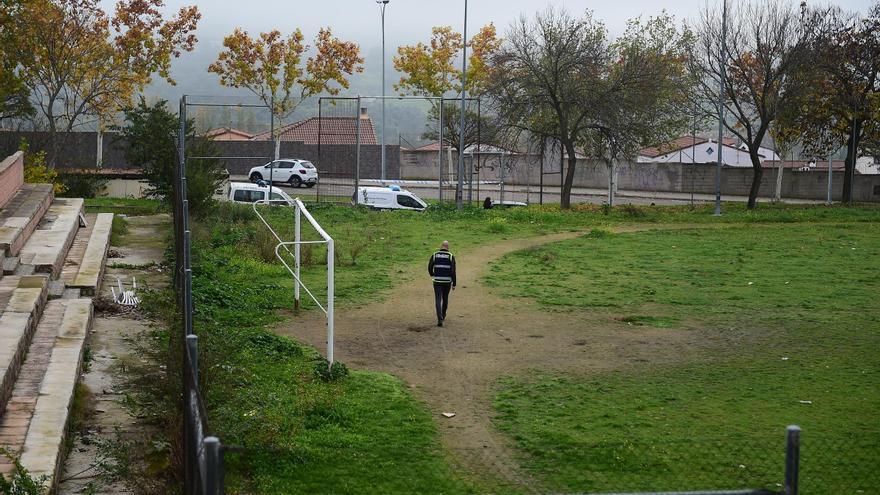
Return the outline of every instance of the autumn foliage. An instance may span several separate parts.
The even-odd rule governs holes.
[[[163,0],[121,0],[117,2],[112,16],[108,15],[96,0],[23,0],[9,29],[12,34],[2,48],[15,59],[24,84],[29,90],[40,120],[53,134],[57,131],[69,132],[87,120],[107,121],[149,83],[155,73],[173,85],[170,75],[171,60],[185,51],[192,51],[197,40],[193,33],[201,16],[196,6],[182,7],[171,19],[165,19],[159,10],[164,6]],[[57,152],[54,143],[49,158],[51,164]]]
[[[219,74],[221,85],[237,88],[246,88],[256,95],[268,106],[274,101],[274,113],[283,116],[292,112],[303,99],[322,93],[334,95],[349,87],[348,76],[363,71],[363,59],[357,44],[335,38],[329,28],[320,29],[314,41],[314,54],[303,61],[305,54],[312,48],[305,42],[301,30],[297,29],[285,39],[277,29],[252,38],[246,31],[236,28],[223,42],[224,49],[208,68],[209,72]]]

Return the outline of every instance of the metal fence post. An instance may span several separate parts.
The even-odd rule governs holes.
[[[784,495],[798,495],[799,466],[800,442],[800,437],[801,427],[794,425],[787,426],[785,470],[785,474]]]
[[[327,241],[327,265],[328,269],[327,278],[327,324],[328,328],[327,337],[327,345],[328,363],[331,367],[334,360],[334,267],[335,257],[334,248],[334,241],[332,238]]]
[[[205,468],[205,482],[204,491],[205,495],[220,495],[222,492],[222,476],[221,447],[219,439],[213,436],[208,436],[203,441],[206,465]]]
[[[301,239],[301,215],[300,206],[297,202],[295,209],[295,238],[296,244],[294,245],[295,267],[295,271],[296,279],[294,284],[295,310],[300,310],[300,285],[299,280],[301,280],[301,246],[299,242]]]
[[[361,151],[361,141],[360,137],[361,127],[361,98],[358,94],[357,100],[356,121],[356,153],[355,186],[355,194],[357,194],[359,186],[360,165]],[[382,144],[382,162],[381,179],[385,181],[385,146],[384,148],[385,137],[383,133]],[[384,127],[384,112],[383,114],[383,129]],[[384,111],[384,98],[383,100],[383,113]]]
[[[198,337],[195,335],[186,335],[186,344],[190,365],[195,383],[198,384],[199,380],[198,357]]]

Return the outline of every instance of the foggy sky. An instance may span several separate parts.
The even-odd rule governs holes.
[[[381,38],[379,7],[374,0],[200,0],[166,0],[168,10],[175,10],[181,6],[196,3],[203,15],[198,31],[201,42],[207,45],[220,45],[223,37],[238,26],[252,34],[276,28],[286,34],[300,26],[308,40],[312,38],[320,26],[330,26],[336,35],[344,39],[359,42],[365,50],[380,44]],[[531,15],[549,5],[565,8],[575,14],[590,8],[598,18],[604,20],[612,34],[622,31],[626,20],[641,15],[655,15],[664,9],[680,19],[692,17],[697,10],[706,5],[706,0],[657,1],[653,0],[556,0],[544,1],[524,0],[470,0],[468,7],[468,29],[471,33],[483,25],[493,21],[501,32],[521,14]],[[386,9],[386,43],[389,48],[428,39],[432,25],[450,25],[458,29],[463,25],[463,0],[391,0]],[[835,3],[846,9],[867,11],[871,0],[837,0]],[[101,3],[110,11],[113,1],[105,0]],[[788,0],[795,6],[800,0]]]

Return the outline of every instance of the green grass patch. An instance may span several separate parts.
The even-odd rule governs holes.
[[[128,222],[126,218],[114,214],[111,225],[110,245],[117,246],[122,246],[126,235],[128,234]]]
[[[164,212],[164,205],[161,200],[137,198],[118,198],[101,197],[97,198],[85,198],[85,205],[86,211],[90,213],[101,213],[105,212],[132,216],[151,215]]]
[[[530,298],[546,308],[588,312],[587,322],[609,312],[625,332],[624,325],[690,329],[700,333],[694,344],[681,347],[688,354],[668,364],[632,360],[620,370],[589,375],[540,373],[503,379],[495,399],[496,425],[518,445],[524,465],[553,490],[578,492],[777,488],[783,477],[784,426],[795,423],[803,427],[802,493],[870,492],[880,480],[876,472],[865,467],[880,456],[880,432],[873,417],[880,406],[880,356],[880,306],[875,301],[880,288],[880,224],[750,223],[689,230],[659,230],[601,236],[592,235],[510,255],[494,265],[486,280],[505,296]]]
[[[255,217],[250,206],[220,202],[210,215],[193,221],[193,277],[195,320],[211,429],[227,444],[242,447],[227,455],[227,489],[233,493],[449,493],[498,492],[491,481],[463,479],[439,444],[435,423],[426,408],[411,396],[406,384],[386,374],[357,371],[328,382],[314,373],[322,358],[314,350],[272,333],[269,327],[291,317],[294,321],[291,277],[275,258],[275,240]],[[577,251],[602,251],[601,257],[578,256],[588,264],[619,257],[612,248],[631,234],[610,234],[609,227],[634,223],[746,223],[758,230],[779,221],[808,225],[844,217],[860,223],[850,231],[875,228],[870,222],[880,220],[880,208],[769,208],[750,213],[732,208],[724,218],[711,217],[711,209],[647,208],[640,212],[611,208],[606,216],[600,208],[585,207],[563,212],[552,206],[502,210],[469,208],[460,213],[446,207],[434,207],[425,212],[382,212],[328,205],[309,205],[311,212],[336,241],[336,308],[368,303],[386,297],[397,281],[415,266],[422,272],[430,254],[443,240],[449,240],[455,253],[505,239],[565,231],[591,232],[573,242]],[[687,316],[674,310],[657,311],[661,301],[643,309],[644,284],[629,280],[624,289],[609,287],[600,294],[584,292],[582,285],[626,280],[624,272],[605,273],[595,264],[588,279],[580,274],[580,264],[562,244],[516,254],[491,273],[491,277],[525,276],[516,263],[529,263],[530,278],[515,281],[520,289],[508,295],[534,297],[546,305],[620,307],[620,316],[640,316],[639,324],[691,326]],[[326,294],[326,247],[317,245],[303,249],[303,279],[320,299]],[[294,215],[291,208],[266,208],[267,219],[284,239],[293,239]],[[524,442],[531,434],[512,419],[501,419],[499,424]],[[697,301],[712,300],[681,281],[669,285]],[[653,289],[657,298],[663,298],[667,275],[657,273]],[[174,300],[167,293],[162,297],[145,296],[147,308]],[[546,420],[523,401],[522,414],[533,414],[534,422]],[[165,348],[172,332],[158,335],[154,348]],[[539,473],[552,486],[565,486],[566,480]],[[148,380],[162,394],[163,378]],[[316,233],[304,228],[306,239],[317,239]],[[314,310],[314,304],[303,298],[303,307]],[[738,242],[747,242],[752,233],[747,231]]]

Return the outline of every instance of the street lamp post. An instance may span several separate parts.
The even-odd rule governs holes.
[[[458,160],[457,180],[456,191],[456,205],[458,210],[462,210],[463,206],[463,175],[464,171],[463,160],[465,148],[465,144],[464,140],[465,132],[466,88],[467,52],[467,0],[464,0],[464,7],[463,47],[462,64],[462,78],[460,120]]]
[[[718,155],[716,173],[716,187],[715,216],[721,215],[721,179],[723,163],[722,157],[723,151],[724,106],[724,96],[726,85],[726,42],[727,20],[727,1],[724,0],[723,4],[722,21],[722,30],[721,49],[719,58],[720,82],[718,104],[719,117],[718,138]]]
[[[380,4],[381,14],[382,36],[382,103],[381,148],[381,180],[386,180],[386,148],[385,150],[386,134],[385,121],[386,121],[385,98],[386,93],[385,68],[385,9],[390,0],[376,0],[376,4]]]

